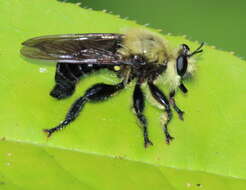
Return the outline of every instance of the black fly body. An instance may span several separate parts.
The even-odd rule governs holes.
[[[24,47],[21,50],[22,55],[31,58],[47,60],[57,62],[55,80],[56,84],[50,94],[53,98],[60,99],[67,98],[74,93],[76,85],[83,76],[101,69],[107,69],[115,73],[122,80],[119,84],[112,85],[101,83],[95,84],[88,89],[85,94],[75,101],[62,122],[56,127],[43,130],[50,136],[55,132],[65,127],[77,118],[84,105],[88,102],[94,102],[106,100],[117,92],[125,88],[126,85],[133,81],[136,82],[133,94],[133,106],[137,117],[141,125],[144,138],[144,146],[153,145],[148,136],[147,121],[143,113],[145,105],[145,97],[141,87],[143,83],[147,83],[152,96],[165,110],[166,117],[163,126],[163,130],[166,137],[166,142],[169,143],[173,138],[168,131],[168,125],[172,118],[171,105],[177,113],[182,121],[183,119],[183,113],[176,104],[174,97],[178,87],[184,94],[188,91],[182,82],[186,77],[192,73],[194,69],[191,57],[196,54],[202,52],[203,43],[194,51],[190,53],[190,49],[186,44],[182,44],[179,49],[175,50],[169,47],[168,42],[158,35],[145,30],[134,29],[129,31],[125,34],[102,33],[80,34],[55,35],[51,36],[43,36],[30,39],[22,43]],[[156,85],[166,83],[169,87],[169,93],[167,97]]]

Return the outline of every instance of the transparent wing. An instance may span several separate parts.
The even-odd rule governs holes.
[[[124,64],[121,55],[116,52],[122,42],[123,34],[103,33],[90,33],[88,34],[71,34],[59,35],[43,36],[30,39],[22,43],[23,46],[20,52],[23,55],[30,58],[46,60],[57,62],[69,63],[90,64]]]

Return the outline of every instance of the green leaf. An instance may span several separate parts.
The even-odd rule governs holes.
[[[83,94],[86,89],[96,82],[114,83],[119,80],[106,71],[94,74],[83,79],[76,89],[76,93],[70,98],[60,101],[50,98],[49,93],[54,83],[55,64],[26,59],[19,54],[22,42],[29,38],[41,35],[69,33],[121,32],[128,28],[135,27],[142,27],[133,22],[121,19],[107,13],[83,9],[75,5],[48,0],[9,0],[0,2],[0,17],[1,21],[0,38],[0,86],[1,90],[0,99],[1,110],[0,123],[0,190],[31,189],[94,189],[106,190],[111,189],[164,189],[168,190],[199,189],[244,189],[246,185],[246,172],[245,147],[246,143],[245,116],[246,111],[245,98],[246,63],[233,55],[207,46],[197,62],[197,73],[192,81],[185,82],[190,92],[186,95],[178,94],[176,99],[181,108],[185,111],[185,122],[179,121],[176,114],[170,125],[170,131],[176,137],[170,146],[165,144],[164,137],[161,130],[160,117],[163,113],[147,102],[146,107],[146,115],[148,119],[150,137],[154,143],[154,147],[144,148],[141,131],[137,126],[136,118],[131,111],[133,89],[131,85],[125,90],[108,101],[96,104],[87,104],[79,118],[66,129],[54,135],[48,141],[41,129],[55,126],[63,119],[65,114],[74,100]],[[197,47],[198,43],[192,42],[182,37],[174,36],[165,36],[174,47],[181,43],[187,43],[193,49]]]

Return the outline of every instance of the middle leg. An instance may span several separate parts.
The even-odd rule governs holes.
[[[166,141],[168,145],[172,139],[173,141],[174,137],[171,136],[168,130],[168,125],[172,118],[172,114],[169,103],[168,99],[166,97],[162,91],[155,85],[151,82],[149,82],[148,85],[152,95],[159,103],[165,107],[165,110],[167,114],[166,122],[164,123],[163,130],[166,137]]]
[[[150,140],[148,136],[147,125],[147,121],[143,113],[144,109],[144,95],[140,87],[140,84],[136,84],[134,91],[133,98],[135,112],[137,117],[141,124],[143,130],[144,140],[144,144],[145,148],[149,145],[153,145],[153,144]]]

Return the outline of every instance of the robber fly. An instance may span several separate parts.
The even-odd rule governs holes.
[[[84,105],[88,102],[94,102],[106,100],[111,96],[122,90],[131,82],[135,81],[135,86],[133,94],[133,106],[137,117],[140,123],[143,133],[145,147],[152,144],[148,134],[146,117],[143,113],[145,105],[145,97],[141,87],[145,82],[148,86],[151,94],[158,104],[160,104],[165,110],[166,118],[163,124],[163,130],[168,144],[173,138],[168,131],[168,125],[172,118],[171,106],[176,111],[182,121],[183,119],[183,113],[176,104],[174,99],[175,93],[179,88],[183,93],[187,93],[187,89],[182,81],[194,71],[194,65],[189,59],[194,55],[202,52],[203,42],[195,51],[191,52],[187,44],[183,44],[177,49],[171,48],[168,42],[157,34],[141,29],[133,29],[124,34],[104,33],[71,34],[59,35],[43,36],[30,39],[22,43],[23,47],[21,50],[22,55],[31,58],[46,60],[56,62],[55,85],[53,89],[49,94],[56,99],[62,99],[70,96],[74,93],[76,85],[82,77],[90,73],[103,69],[107,69],[115,73],[121,79],[120,83],[112,85],[103,83],[96,84],[87,89],[83,96],[77,99],[70,108],[63,121],[55,127],[44,130],[49,137],[55,132],[65,127],[77,118]],[[168,97],[158,88],[157,84],[164,84],[168,85]]]

